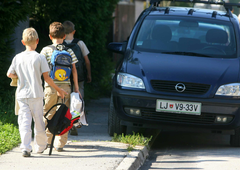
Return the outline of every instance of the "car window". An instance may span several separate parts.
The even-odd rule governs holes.
[[[148,16],[142,24],[137,37],[135,43],[134,49],[140,51],[165,52],[187,53],[191,54],[195,53],[198,54],[202,54],[202,56],[216,57],[227,58],[233,58],[237,57],[236,52],[236,43],[235,36],[232,24],[230,22],[213,20],[207,19],[184,17],[174,18],[170,17]]]

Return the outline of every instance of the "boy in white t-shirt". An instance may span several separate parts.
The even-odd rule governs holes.
[[[32,149],[31,142],[32,131],[31,128],[32,118],[34,121],[34,133],[35,131],[34,143],[35,151],[38,153],[42,153],[46,149],[47,143],[47,137],[45,131],[45,124],[43,120],[43,98],[44,96],[41,76],[43,76],[46,82],[58,91],[58,95],[63,99],[65,94],[67,94],[64,90],[58,87],[49,76],[49,72],[50,70],[45,56],[39,54],[35,50],[39,41],[38,34],[34,28],[28,28],[23,31],[22,38],[22,43],[26,46],[26,50],[18,54],[14,57],[6,75],[10,78],[18,78],[18,84],[16,92],[16,98],[19,105],[18,119],[19,129],[21,139],[21,143],[20,148],[22,152],[23,157],[30,157]]]
[[[83,57],[85,62],[87,73],[87,83],[89,83],[92,81],[91,74],[91,66],[90,61],[88,57],[89,52],[90,53],[87,47],[84,42],[78,39],[74,38],[74,35],[76,31],[75,29],[75,25],[70,21],[65,21],[63,24],[65,31],[66,37],[64,41],[67,44],[75,43],[79,46]],[[78,75],[78,80],[79,90],[81,94],[82,98],[84,98],[84,76],[82,75]],[[75,126],[73,126],[73,127],[70,131],[70,135],[78,135],[78,132]],[[80,60],[81,55],[76,57]],[[81,68],[76,68],[79,69],[83,69]]]
[[[90,53],[87,47],[83,41],[80,40],[76,43],[78,44],[80,48],[85,61],[87,72],[87,83],[90,83],[92,81],[91,74],[91,67],[89,57],[88,59],[88,54]],[[63,24],[65,31],[66,37],[64,41],[68,44],[73,42],[74,39],[74,35],[76,31],[75,29],[75,25],[70,21],[65,21]],[[78,86],[79,84],[79,90],[83,98],[84,98],[84,81],[79,81]]]

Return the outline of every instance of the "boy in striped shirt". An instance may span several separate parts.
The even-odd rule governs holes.
[[[52,46],[56,47],[57,45],[62,44],[66,36],[64,30],[63,24],[59,22],[54,22],[50,24],[49,29],[49,36],[52,41]],[[57,94],[56,90],[50,86],[45,82],[44,98],[45,102],[44,109],[44,116],[46,113],[54,104],[61,103],[61,98],[58,97]],[[72,71],[74,86],[74,91],[78,93],[81,97],[79,90],[77,72],[75,65],[78,61],[73,51],[70,48],[66,50],[68,51],[72,58]],[[68,94],[65,98],[65,103],[67,107],[70,107],[70,99],[71,87],[70,80],[66,81],[62,81],[54,80],[55,85],[56,84],[61,88],[65,90]],[[68,137],[68,133],[63,134],[65,135],[55,137],[54,144],[55,150],[60,151],[58,152],[63,151],[63,148],[67,142]],[[50,64],[53,51],[54,51],[52,47],[48,46],[47,46],[42,49],[41,54],[42,54],[46,57],[48,64]],[[48,145],[50,145],[53,136],[47,128],[46,132],[48,140]],[[56,112],[56,109],[52,109],[49,113],[47,117],[49,119],[51,119]],[[46,124],[46,119],[45,122]]]

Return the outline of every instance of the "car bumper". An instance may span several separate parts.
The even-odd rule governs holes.
[[[157,128],[169,130],[200,131],[207,131],[219,133],[234,133],[234,129],[240,126],[240,100],[212,98],[212,99],[189,98],[187,97],[165,96],[158,95],[152,94],[146,92],[142,92],[129,90],[124,90],[115,88],[112,93],[113,95],[113,101],[116,113],[121,120],[122,125],[139,127],[146,128]],[[156,103],[157,99],[171,100],[180,101],[197,102],[202,104],[201,115],[194,115],[174,113],[156,112]],[[232,118],[231,122],[225,123],[216,123],[216,116],[226,116]],[[127,113],[125,108],[132,108],[141,110],[141,116],[135,116]]]

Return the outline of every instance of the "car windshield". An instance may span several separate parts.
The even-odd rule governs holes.
[[[159,52],[172,54],[183,55],[208,57],[231,58],[237,58],[236,49],[236,43],[235,36],[232,24],[230,22],[213,20],[207,19],[184,17],[175,18],[171,17],[148,16],[143,22],[135,42],[134,49],[138,51]]]

